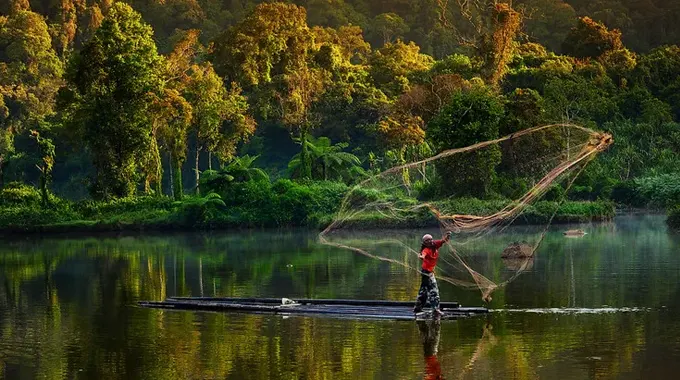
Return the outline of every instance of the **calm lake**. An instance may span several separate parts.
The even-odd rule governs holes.
[[[413,300],[420,284],[419,276],[398,266],[339,249],[318,244],[314,233],[258,232],[134,236],[5,240],[0,248],[0,379],[348,379],[361,378],[418,379],[439,368],[444,379],[668,379],[680,377],[680,235],[668,231],[661,215],[624,215],[610,223],[579,226],[589,233],[578,239],[563,238],[561,231],[576,226],[553,226],[537,254],[533,267],[495,294],[489,316],[437,323],[343,320],[339,319],[168,311],[136,307],[139,300],[162,300],[169,296],[239,296]],[[481,307],[480,293],[440,282],[441,299]],[[411,241],[417,250],[420,231],[414,231]]]

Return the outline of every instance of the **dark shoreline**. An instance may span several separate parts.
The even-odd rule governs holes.
[[[94,222],[90,223],[68,223],[49,225],[41,225],[22,227],[6,227],[0,229],[0,238],[28,238],[37,236],[46,237],[124,236],[155,235],[162,235],[168,232],[191,233],[236,232],[263,232],[278,231],[283,232],[304,231],[312,233],[319,233],[326,228],[328,223],[318,227],[310,226],[270,226],[226,225],[205,225],[191,226],[172,224],[109,224]],[[362,231],[368,231],[386,229],[440,228],[439,222],[434,221],[430,222],[418,221],[401,221],[397,224],[382,220],[380,221],[360,221],[352,226],[345,225],[346,228]],[[573,218],[557,218],[550,224],[559,225],[590,223],[604,223],[612,221],[619,213],[614,216],[599,216],[590,218],[583,216],[573,216]],[[547,224],[547,222],[528,222],[518,218],[513,225],[520,226],[538,226]],[[633,212],[624,212],[620,215],[631,214],[650,214],[649,211],[637,210]]]

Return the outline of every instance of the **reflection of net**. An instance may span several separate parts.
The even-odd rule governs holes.
[[[510,282],[533,265],[533,256],[560,206],[560,202],[549,203],[550,210],[534,211],[530,207],[557,183],[562,182],[567,191],[588,162],[612,143],[611,134],[602,134],[574,124],[555,124],[524,130],[508,136],[462,148],[448,150],[423,160],[391,168],[358,184],[345,196],[335,219],[319,236],[322,243],[352,250],[366,256],[417,270],[420,264],[417,258],[420,237],[425,231],[412,230],[437,225],[443,231],[453,231],[455,235],[445,248],[441,248],[436,277],[457,286],[480,289],[484,300],[489,300],[492,292]],[[530,247],[528,256],[504,261],[500,259],[501,253],[508,245],[519,242]],[[498,200],[481,203],[469,198],[467,202],[455,201],[464,197],[471,197],[493,185],[496,192],[507,193]],[[428,202],[415,200],[433,189],[440,189],[439,198],[452,197],[453,201],[436,201]],[[394,230],[384,230],[386,224],[391,228],[403,228],[411,230],[399,236]],[[523,222],[538,222],[542,227],[516,227]]]

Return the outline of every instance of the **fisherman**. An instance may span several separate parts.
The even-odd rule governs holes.
[[[433,240],[432,235],[428,234],[424,235],[422,239],[422,244],[420,252],[418,256],[423,261],[421,271],[421,284],[414,309],[414,313],[418,313],[422,311],[424,305],[429,301],[430,305],[433,309],[433,313],[435,317],[440,317],[444,314],[439,310],[439,292],[434,274],[434,270],[439,256],[439,250],[445,242],[450,241],[451,232],[447,232],[445,236],[440,240]]]

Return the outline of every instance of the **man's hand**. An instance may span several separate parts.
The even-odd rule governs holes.
[[[449,241],[451,237],[452,232],[451,231],[447,231],[445,236],[444,239],[445,241]]]
[[[425,255],[422,251],[418,253],[418,257],[420,260],[424,260],[425,256]]]

